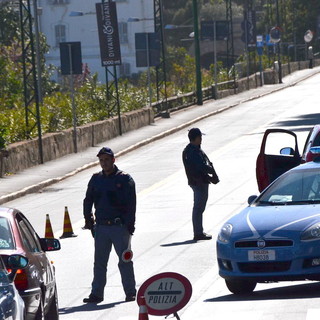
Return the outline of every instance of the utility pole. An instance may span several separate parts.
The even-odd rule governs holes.
[[[163,5],[162,0],[154,0],[154,20],[155,32],[159,37],[160,42],[161,46],[160,59],[160,64],[156,68],[156,74],[157,96],[157,100],[159,101],[162,99],[160,110],[160,115],[164,118],[170,118],[170,114],[168,109],[167,92],[167,78],[166,69],[165,46],[164,38],[163,17]]]
[[[202,86],[201,63],[200,58],[200,49],[199,32],[198,11],[198,7],[197,0],[193,0],[193,8],[194,28],[194,39],[195,51],[196,71],[196,90],[197,104],[199,105],[203,105]]]
[[[115,64],[113,64],[113,65],[109,67],[105,66],[106,84],[106,93],[108,117],[113,117],[116,113],[118,118],[119,135],[122,135],[121,112],[120,104],[120,100],[118,84],[117,68]],[[102,5],[107,2],[110,4],[113,1],[109,0],[101,0]]]
[[[279,79],[279,83],[282,83],[282,68],[281,61],[280,44],[280,40],[277,44],[277,49],[278,61],[279,71],[278,75]],[[276,0],[276,21],[278,29],[280,26],[279,6],[278,0]]]
[[[24,96],[25,111],[26,131],[26,138],[30,140],[33,129],[37,127],[38,141],[39,161],[40,165],[44,162],[43,157],[41,122],[40,112],[39,91],[37,77],[36,61],[34,44],[33,25],[33,19],[31,11],[31,5],[30,0],[19,0],[20,25],[21,31],[22,60],[23,70]],[[34,6],[36,7],[38,3],[34,2]],[[30,122],[31,118],[33,118],[33,123]],[[35,110],[36,111],[31,107],[35,106]],[[34,19],[38,19],[37,15]],[[39,59],[38,55],[37,59]]]
[[[228,71],[232,66],[234,67],[234,44],[233,23],[232,2],[231,0],[226,0],[226,19],[228,22],[228,27],[227,48],[227,63]],[[234,93],[236,93],[236,72],[234,68],[233,73],[234,89]],[[229,76],[229,72],[228,73],[228,78]],[[231,58],[230,60],[230,56],[231,54]]]

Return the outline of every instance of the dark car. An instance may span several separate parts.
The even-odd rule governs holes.
[[[260,192],[265,189],[268,185],[283,173],[302,163],[313,161],[315,158],[320,156],[320,125],[316,125],[309,131],[302,154],[300,156],[298,145],[297,136],[293,131],[282,129],[267,129],[264,134],[256,164],[256,174],[258,186]],[[278,142],[283,144],[283,141],[291,146],[280,147],[276,150],[269,150],[269,146],[278,146]]]
[[[27,258],[29,263],[26,268],[17,270],[15,280],[15,284],[25,304],[26,314],[26,320],[37,319],[59,319],[57,293],[55,275],[53,266],[46,255],[46,251],[53,251],[61,249],[59,240],[55,239],[40,238],[26,217],[19,211],[15,209],[0,207],[0,254],[8,268],[10,269],[8,262],[10,255],[15,254],[19,254]]]
[[[24,302],[14,284],[14,280],[17,270],[25,268],[28,264],[28,260],[22,256],[18,255],[11,255],[8,259],[8,264],[12,270],[9,274],[1,257],[0,258],[0,320],[25,320],[25,307]]]

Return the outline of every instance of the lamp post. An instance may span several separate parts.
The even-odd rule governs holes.
[[[214,19],[213,24],[213,36],[214,54],[214,82],[215,84],[214,89],[215,99],[218,99],[218,95],[217,80],[217,49],[216,42],[217,38],[216,33],[217,30],[216,26],[216,22]]]
[[[282,70],[281,61],[280,46],[280,42],[278,42],[277,45],[278,53],[277,51],[278,57],[279,73],[279,83],[282,83]],[[276,13],[277,27],[281,26],[280,25],[279,8],[278,0],[276,0]]]
[[[198,106],[203,104],[202,89],[202,78],[201,74],[200,55],[200,47],[199,34],[199,30],[198,13],[197,0],[193,0],[193,6],[194,26],[194,40],[195,50],[196,70],[196,90],[197,102]]]
[[[37,72],[37,79],[39,103],[42,104],[43,101],[42,96],[42,91],[41,68],[40,49],[40,41],[39,30],[38,7],[37,0],[34,0],[34,6],[33,4],[34,14],[35,36],[35,45]]]

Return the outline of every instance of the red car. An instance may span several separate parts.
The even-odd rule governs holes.
[[[26,268],[18,269],[15,279],[15,285],[24,301],[27,320],[39,319],[59,319],[57,292],[54,269],[52,264],[48,259],[45,251],[54,251],[60,249],[60,242],[56,239],[39,238],[39,237],[25,216],[19,211],[15,209],[0,207],[0,254],[7,266],[8,257],[13,254],[18,254],[27,258],[29,262]]]
[[[320,125],[315,125],[310,131],[305,143],[302,155],[300,155],[298,147],[297,135],[291,131],[283,129],[269,129],[265,131],[256,164],[256,174],[258,186],[260,192],[266,188],[269,184],[282,174],[292,168],[302,163],[311,161],[320,156]],[[291,146],[287,147],[280,147],[280,153],[278,148],[276,151],[273,147],[277,148],[279,143],[283,143],[284,139]]]

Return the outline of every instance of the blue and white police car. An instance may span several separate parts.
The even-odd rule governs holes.
[[[257,283],[262,283],[292,280],[320,280],[320,163],[315,160],[291,169],[278,178],[257,197],[253,196],[248,199],[249,206],[225,222],[220,231],[217,240],[217,256],[220,276],[224,278],[228,289],[235,294],[251,293],[255,288]]]

